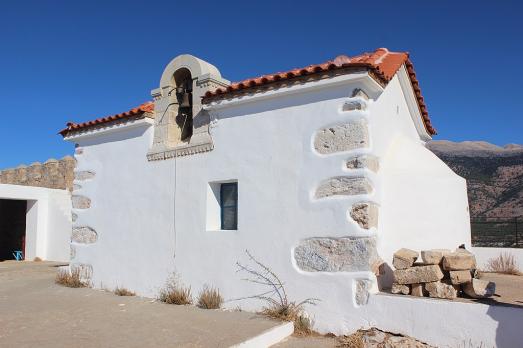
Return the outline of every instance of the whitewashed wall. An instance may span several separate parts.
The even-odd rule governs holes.
[[[372,297],[369,301],[369,305],[354,313],[355,318],[367,317],[369,321],[367,325],[381,328],[382,330],[411,336],[437,347],[496,347],[505,348],[520,347],[523,340],[523,333],[520,326],[523,321],[523,309],[519,306],[496,306],[478,303],[452,301],[428,298],[418,298],[407,296],[396,296],[379,294]]]
[[[470,240],[465,183],[425,149],[413,124],[398,81],[394,80],[384,90],[365,74],[353,74],[280,89],[209,107],[214,151],[169,160],[148,162],[145,156],[152,142],[153,130],[150,123],[141,121],[129,127],[115,126],[71,139],[79,144],[76,156],[78,162],[77,173],[90,172],[93,176],[76,181],[75,196],[91,199],[90,204],[73,210],[77,217],[74,228],[88,228],[93,238],[87,243],[72,242],[75,254],[71,264],[91,269],[94,287],[113,288],[121,285],[144,296],[156,296],[171,272],[176,271],[181,279],[197,293],[206,284],[218,287],[227,300],[225,305],[230,308],[259,309],[262,304],[251,300],[233,301],[259,292],[260,288],[241,279],[245,276],[237,273],[236,262],[248,263],[246,249],[284,279],[290,300],[298,301],[311,297],[320,299],[318,305],[307,308],[320,332],[346,333],[368,325],[383,309],[365,297],[377,289],[375,276],[370,270],[354,272],[304,272],[297,267],[292,251],[301,243],[310,238],[377,237],[380,256],[388,261],[396,248],[407,246],[416,249],[431,247],[454,247]],[[238,180],[239,210],[238,231],[208,230],[207,202],[209,183]],[[320,129],[363,119],[368,125],[370,140],[369,147],[325,155],[318,154],[314,149],[314,135]],[[336,176],[363,177],[374,187],[371,193],[315,199],[314,195],[322,181]],[[351,206],[360,202],[372,202],[380,207],[378,228],[364,229],[347,216]],[[348,169],[345,162],[356,155],[372,155],[378,157],[382,169],[376,173],[366,168]],[[363,88],[371,97],[365,110],[343,111],[355,88]]]
[[[8,199],[27,200],[26,229],[26,236],[25,259],[31,262],[36,256],[44,260],[55,261],[69,261],[70,257],[71,213],[71,197],[69,191],[27,186],[0,184],[0,199]]]

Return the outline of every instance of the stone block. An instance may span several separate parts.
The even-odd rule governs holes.
[[[459,270],[457,271],[449,271],[449,275],[450,281],[453,284],[457,285],[467,283],[471,281],[472,279],[471,271],[469,270]]]
[[[436,281],[434,282],[430,282],[425,284],[425,289],[430,297],[448,299],[452,300],[456,298],[458,294],[459,290],[459,286],[445,283],[440,281]]]
[[[393,258],[393,266],[397,269],[405,269],[411,267],[414,263],[418,257],[419,253],[415,251],[410,249],[403,248],[394,253]]]
[[[394,294],[399,294],[408,295],[410,292],[410,287],[409,285],[394,283],[392,285],[391,292]]]
[[[478,279],[473,278],[470,282],[463,284],[462,288],[465,294],[473,298],[484,298],[493,296],[495,292],[495,283],[484,280]]]
[[[352,195],[367,194],[372,192],[372,187],[368,179],[364,177],[334,177],[322,182],[317,189],[315,195],[315,199],[324,198],[332,196],[341,195]]]
[[[385,273],[385,269],[384,269],[386,264],[382,259],[378,257],[373,263],[371,266],[371,271],[377,276],[379,276]]]
[[[311,272],[372,271],[373,266],[380,260],[376,248],[376,239],[373,237],[344,237],[342,238],[313,238],[301,241],[299,245],[294,249],[294,257],[298,268],[304,271]]]
[[[85,226],[81,227],[74,227],[72,231],[71,240],[74,242],[84,244],[88,244],[95,243],[97,240],[97,232],[93,229],[90,227]]]
[[[356,305],[360,306],[368,304],[369,294],[370,296],[369,291],[371,287],[371,281],[366,279],[356,279],[358,280],[354,280],[355,284],[355,301]]]
[[[424,263],[427,264],[431,264],[436,265],[440,264],[444,255],[451,253],[451,251],[447,249],[432,249],[430,250],[425,250],[421,251],[421,257]]]
[[[365,110],[367,106],[367,104],[365,101],[361,100],[353,100],[345,102],[342,108],[343,111],[350,111],[361,110]]]
[[[377,227],[378,223],[378,206],[372,203],[357,203],[352,206],[350,213],[351,218],[359,224],[359,226],[365,229],[368,229],[372,227]]]
[[[91,204],[91,200],[87,197],[79,195],[72,195],[71,199],[72,201],[72,207],[75,209],[86,209],[90,208]]]
[[[362,156],[358,156],[348,159],[346,163],[346,168],[349,169],[361,169],[366,168],[376,173],[379,169],[379,161],[377,157],[368,155],[364,155]]]
[[[314,142],[314,147],[317,152],[321,154],[329,154],[338,152],[349,151],[354,149],[368,147],[369,145],[369,139],[368,128],[365,120],[362,119],[345,124],[337,125],[319,130],[315,135]]]
[[[412,296],[423,297],[424,295],[423,283],[418,283],[416,284],[411,284],[411,294]]]
[[[405,269],[398,269],[393,272],[395,281],[399,284],[410,284],[421,283],[434,282],[443,279],[443,274],[439,266],[435,265],[429,265],[425,266],[413,267]]]
[[[444,270],[468,270],[476,268],[476,263],[474,255],[468,252],[454,252],[443,256],[442,266]]]
[[[74,179],[78,181],[82,181],[87,180],[94,178],[95,174],[94,172],[90,171],[76,171],[74,174]]]

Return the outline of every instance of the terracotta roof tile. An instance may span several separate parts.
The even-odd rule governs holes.
[[[223,88],[219,88],[211,92],[207,92],[202,101],[206,103],[226,97],[233,97],[238,93],[273,84],[277,84],[295,78],[349,68],[363,68],[372,72],[373,76],[385,83],[389,82],[403,64],[405,64],[418,104],[426,129],[432,136],[437,132],[432,126],[413,66],[407,52],[391,52],[384,48],[379,48],[373,52],[351,57],[341,55],[330,61],[301,68],[293,69],[289,71],[270,74],[237,82]],[[144,116],[154,111],[154,104],[151,100],[126,112],[81,123],[68,122],[66,128],[58,132],[65,137],[69,132],[100,125],[111,122]]]
[[[373,52],[351,57],[345,55],[341,55],[332,60],[320,64],[312,65],[302,68],[293,69],[289,71],[270,74],[233,83],[226,87],[207,92],[203,99],[203,103],[207,103],[227,97],[233,97],[238,93],[243,92],[248,90],[282,82],[295,78],[336,70],[350,68],[364,68],[369,70],[379,79],[384,83],[388,83],[404,63],[406,66],[426,129],[430,135],[436,134],[436,130],[432,127],[425,103],[414,71],[413,65],[409,58],[409,54],[405,52],[391,52],[385,48],[379,48]]]
[[[65,137],[70,131],[75,131],[116,121],[125,120],[127,119],[144,117],[146,113],[152,113],[154,110],[154,104],[151,100],[142,104],[137,107],[125,112],[114,115],[108,116],[85,122],[81,123],[68,122],[66,127],[58,133]]]

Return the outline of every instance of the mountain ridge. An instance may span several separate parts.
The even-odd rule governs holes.
[[[510,218],[523,217],[523,146],[519,144],[508,144],[502,147],[482,141],[466,141],[458,143],[446,140],[438,140],[427,143],[427,148],[433,152],[455,172],[466,179],[469,199],[470,213],[472,218],[484,217],[495,218]]]

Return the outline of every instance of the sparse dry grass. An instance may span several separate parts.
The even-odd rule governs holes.
[[[116,287],[116,289],[114,291],[115,294],[119,296],[135,296],[135,293],[125,288],[121,287]]]
[[[500,253],[499,257],[489,259],[487,262],[487,271],[492,272],[507,274],[516,275],[522,275],[519,269],[515,258],[513,254],[507,253]]]
[[[275,273],[269,268],[257,260],[246,250],[246,253],[254,266],[246,266],[238,262],[238,271],[246,273],[250,276],[244,280],[269,287],[268,291],[246,298],[253,298],[261,300],[268,304],[260,313],[274,319],[286,321],[290,321],[294,323],[294,334],[303,336],[312,334],[313,321],[307,316],[303,308],[306,304],[315,305],[319,299],[309,298],[297,303],[289,300],[283,283]]]
[[[338,341],[337,348],[364,348],[365,344],[364,343],[363,336],[362,332],[358,331],[357,331],[352,334],[348,336],[345,336],[339,337]]]
[[[68,287],[73,288],[78,288],[87,287],[87,283],[82,281],[80,275],[80,269],[74,269],[70,271],[64,270],[59,270],[55,279],[55,283]]]
[[[187,305],[192,304],[193,301],[190,287],[185,287],[181,285],[176,274],[173,274],[168,280],[164,288],[160,291],[158,299],[163,302],[170,304],[183,305]]]
[[[217,288],[211,287],[205,285],[203,289],[200,292],[198,298],[198,304],[197,302],[198,307],[205,309],[219,309],[223,302],[223,298]]]

